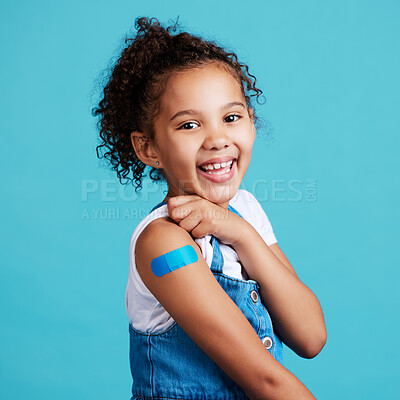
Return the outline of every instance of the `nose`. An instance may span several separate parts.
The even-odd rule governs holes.
[[[207,150],[217,150],[221,149],[225,147],[229,147],[231,143],[231,139],[224,127],[216,127],[216,128],[208,130],[203,143],[203,147]]]

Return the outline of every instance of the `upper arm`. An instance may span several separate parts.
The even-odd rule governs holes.
[[[188,233],[176,224],[161,218],[150,223],[143,231],[139,237],[136,246],[136,265],[140,276],[147,287],[176,322],[207,355],[229,376],[236,382],[248,393],[254,393],[267,382],[283,368],[266,349],[245,316],[218,283],[204,259],[199,248]],[[186,245],[191,245],[195,250],[198,256],[198,261],[158,277],[151,271],[151,259]]]
[[[298,276],[293,267],[277,243],[273,243],[275,244],[271,244],[269,247],[273,252],[278,259],[293,273],[297,276]]]

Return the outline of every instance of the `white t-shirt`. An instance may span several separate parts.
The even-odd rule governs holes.
[[[135,264],[135,248],[136,242],[140,234],[147,225],[152,221],[161,217],[169,217],[166,203],[149,214],[138,225],[131,236],[129,255],[129,273],[125,297],[126,308],[129,320],[132,326],[136,329],[143,332],[155,333],[164,331],[174,323],[174,320],[147,288],[141,279]],[[259,203],[251,193],[243,189],[239,189],[235,196],[230,200],[229,204],[244,217],[243,218],[253,226],[268,245],[277,243],[270,221]],[[242,266],[236,253],[231,246],[220,243],[220,248],[224,258],[223,273],[236,278],[246,280],[248,279],[246,272]],[[208,266],[211,266],[213,255],[213,250],[210,241],[212,235],[207,235],[202,238],[194,239],[201,249],[202,254]]]

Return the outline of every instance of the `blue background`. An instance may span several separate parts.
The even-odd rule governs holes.
[[[272,224],[279,243],[304,283],[314,291],[323,307],[328,331],[327,345],[315,359],[302,359],[285,346],[285,365],[320,399],[392,399],[398,391],[400,349],[398,345],[399,313],[399,264],[398,239],[400,68],[400,7],[397,1],[219,1],[142,1],[71,1],[2,2],[0,15],[1,65],[1,154],[2,174],[0,307],[0,399],[128,399],[131,385],[128,357],[128,324],[124,303],[130,237],[138,221],[164,196],[162,190],[148,184],[141,198],[119,184],[114,173],[96,159],[97,132],[91,110],[98,100],[102,74],[111,65],[138,16],[154,16],[164,23],[179,16],[183,27],[234,50],[256,76],[267,102],[255,110],[268,122],[269,130],[256,141],[254,156],[243,186],[258,196]]]

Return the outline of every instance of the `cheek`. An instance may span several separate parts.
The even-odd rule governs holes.
[[[187,172],[187,168],[195,164],[196,156],[196,151],[193,145],[190,141],[182,141],[179,143],[172,143],[167,148],[169,163],[171,167],[175,169],[179,168],[180,169],[184,168]]]
[[[252,151],[255,140],[255,135],[252,130],[248,130],[247,134],[241,136],[239,140],[243,152],[244,151],[247,153],[251,153]]]
[[[192,157],[193,159],[193,153],[190,148],[190,146],[185,146],[181,145],[176,147],[172,148],[171,149],[171,153],[174,159],[177,159],[179,163],[187,163]]]

